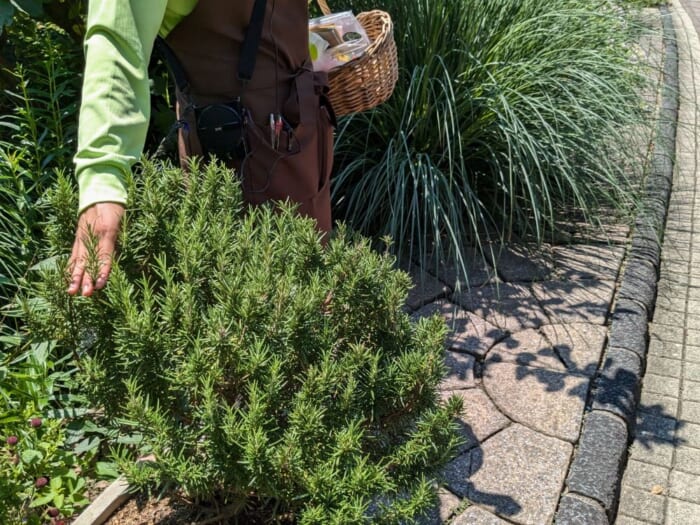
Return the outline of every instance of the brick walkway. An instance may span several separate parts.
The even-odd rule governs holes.
[[[662,254],[661,276],[656,308],[650,329],[650,342],[634,441],[623,480],[617,525],[647,524],[700,525],[700,184],[698,180],[699,156],[697,131],[700,123],[700,41],[697,31],[700,27],[700,0],[674,0],[672,10],[679,46],[680,106],[677,145],[677,162]]]

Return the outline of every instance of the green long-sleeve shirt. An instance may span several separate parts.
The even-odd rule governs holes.
[[[85,41],[86,61],[79,121],[78,148],[74,159],[79,188],[79,210],[98,202],[126,202],[125,176],[142,154],[150,116],[149,82],[147,69],[154,40],[157,34],[165,37],[195,6],[198,0],[90,0]]]

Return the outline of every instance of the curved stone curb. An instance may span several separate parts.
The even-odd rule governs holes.
[[[621,476],[626,460],[630,437],[633,432],[648,343],[648,323],[654,311],[660,265],[661,244],[671,191],[674,164],[679,101],[678,51],[674,26],[669,8],[664,5],[661,10],[663,33],[664,65],[660,107],[650,174],[648,178],[643,208],[635,222],[635,229],[610,328],[610,336],[592,399],[592,409],[585,418],[578,447],[567,478],[567,493],[561,498],[556,518],[556,524],[577,525],[584,523],[612,523],[615,517],[620,489]]]
[[[112,514],[118,508],[130,497],[129,486],[125,479],[120,477],[116,480],[91,503],[78,517],[73,523],[73,525],[100,525],[106,521]]]

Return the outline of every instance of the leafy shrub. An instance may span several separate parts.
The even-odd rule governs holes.
[[[77,74],[82,55],[80,48],[59,29],[54,26],[38,24],[26,17],[20,17],[9,29],[16,65],[10,72],[14,87],[6,91],[0,101],[6,112],[0,116],[0,305],[4,306],[13,296],[17,289],[17,280],[27,272],[41,245],[41,227],[44,217],[41,201],[43,194],[55,182],[57,170],[69,169],[76,145],[76,131],[80,78]],[[0,311],[0,328],[4,315]]]
[[[312,221],[296,217],[291,207],[244,209],[239,185],[224,168],[192,166],[189,176],[176,169],[146,163],[143,173],[130,182],[130,202],[120,243],[122,247],[107,288],[93,299],[70,298],[65,294],[64,259],[58,258],[58,269],[48,273],[39,295],[48,307],[33,310],[31,326],[35,337],[57,341],[57,347],[78,349],[85,387],[94,403],[113,417],[132,422],[144,437],[140,453],[153,453],[158,460],[144,466],[125,468],[135,485],[175,484],[196,500],[218,498],[270,509],[268,517],[291,515],[300,523],[395,523],[426,511],[435,501],[429,475],[449,458],[457,442],[453,417],[460,408],[456,398],[440,406],[435,389],[444,372],[444,323],[439,317],[412,324],[402,308],[410,282],[409,276],[394,269],[392,257],[376,253],[342,228],[324,249]],[[66,253],[74,226],[69,213],[54,223],[50,234],[56,253]],[[67,210],[75,203],[71,187],[63,178],[52,198],[56,210]]]
[[[497,240],[530,235],[540,239],[553,232],[567,212],[580,211],[588,222],[594,225],[605,211],[635,209],[640,160],[629,129],[638,129],[644,118],[639,93],[645,75],[630,57],[638,29],[626,14],[607,1],[575,0],[507,0],[385,1],[351,0],[333,6],[360,11],[380,7],[393,14],[401,74],[393,97],[375,110],[350,117],[341,122],[336,144],[336,175],[333,193],[336,209],[354,226],[369,234],[391,234],[400,250],[418,252],[423,258],[437,247],[439,252],[459,254],[462,248],[491,236]]]

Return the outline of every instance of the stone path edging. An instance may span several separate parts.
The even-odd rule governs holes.
[[[661,10],[663,34],[664,64],[659,113],[650,173],[648,178],[642,211],[635,221],[635,229],[611,322],[609,339],[592,398],[592,410],[587,414],[583,423],[579,445],[567,477],[567,491],[561,498],[555,522],[562,525],[597,524],[613,523],[616,514],[622,472],[627,459],[627,452],[634,425],[648,345],[648,323],[654,310],[660,266],[661,244],[670,197],[675,160],[675,150],[679,105],[679,69],[676,35],[669,7],[663,6]]]
[[[122,476],[111,484],[86,508],[81,513],[76,520],[71,523],[74,525],[100,525],[106,521],[130,496],[128,483]]]

